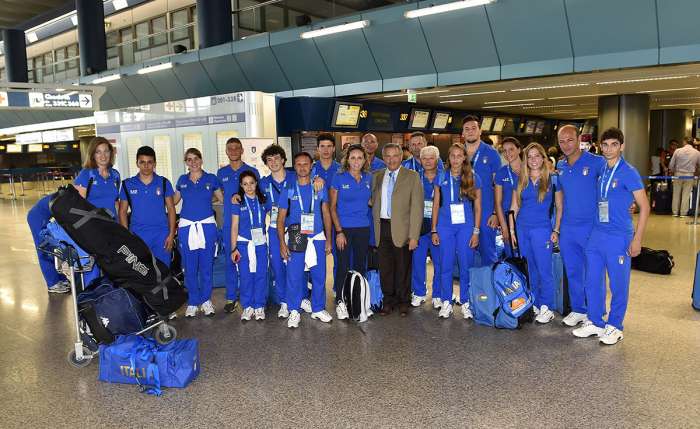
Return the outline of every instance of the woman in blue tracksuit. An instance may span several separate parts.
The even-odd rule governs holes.
[[[461,144],[453,144],[448,151],[448,160],[444,173],[435,187],[433,201],[432,227],[431,232],[433,245],[440,246],[441,277],[440,282],[442,306],[438,316],[442,318],[449,318],[452,313],[453,269],[456,254],[459,263],[460,281],[460,300],[464,319],[473,318],[469,301],[469,269],[474,265],[474,250],[479,243],[481,212],[481,180],[474,172],[468,159],[466,148]]]
[[[519,246],[522,255],[527,259],[530,285],[533,292],[537,323],[546,324],[553,320],[554,314],[551,310],[554,306],[554,281],[552,267],[552,248],[558,241],[562,209],[562,193],[556,193],[556,180],[544,149],[539,143],[530,143],[524,151],[526,159],[522,166],[517,188],[513,193],[511,209],[515,212],[517,221],[516,231],[511,229],[509,233],[514,246]],[[554,228],[552,227],[551,212],[553,203],[556,207],[556,214]]]
[[[517,187],[521,166],[521,146],[519,141],[513,137],[506,137],[502,143],[503,153],[507,163],[496,172],[494,193],[495,199],[495,207],[503,238],[505,251],[507,256],[513,256],[510,241],[509,229],[507,221],[507,213],[511,207],[513,192]]]
[[[216,313],[211,301],[213,264],[218,233],[211,199],[216,198],[219,202],[223,201],[222,185],[217,177],[202,170],[202,154],[197,148],[188,148],[184,159],[189,171],[178,178],[174,200],[176,206],[181,198],[183,202],[181,209],[178,232],[180,252],[182,256],[185,273],[185,284],[189,292],[188,305],[185,317],[195,317],[199,309],[207,316],[212,316]]]
[[[264,320],[268,289],[267,282],[268,258],[268,249],[265,220],[269,207],[266,199],[258,184],[256,174],[250,171],[243,171],[239,177],[239,199],[232,204],[231,243],[231,258],[234,263],[238,264],[240,276],[240,302],[243,309],[241,317],[241,321],[250,321],[254,314],[256,320]]]
[[[103,208],[109,212],[111,216],[116,218],[118,211],[118,202],[120,187],[120,174],[116,169],[112,168],[115,158],[115,149],[107,139],[98,136],[92,139],[88,147],[87,158],[83,168],[75,179],[74,185],[81,195],[98,208]]]

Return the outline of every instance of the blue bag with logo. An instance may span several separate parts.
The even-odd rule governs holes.
[[[508,258],[497,263],[493,266],[492,280],[492,284],[500,303],[500,307],[496,315],[495,325],[497,328],[512,329],[516,329],[520,327],[525,318],[530,315],[534,300],[533,296],[531,292],[526,274],[522,270],[523,259]]]
[[[368,270],[366,274],[366,278],[368,283],[369,288],[370,300],[370,308],[372,312],[378,312],[382,309],[383,301],[383,293],[381,287],[380,281],[379,274],[377,270]]]
[[[111,383],[138,384],[143,392],[158,396],[162,393],[161,387],[185,387],[198,376],[200,369],[198,346],[198,341],[194,339],[175,340],[166,345],[159,345],[153,339],[132,335],[118,337],[111,345],[101,345],[99,351],[100,363],[99,380]]]
[[[470,268],[470,285],[469,294],[470,306],[476,323],[481,325],[494,327],[496,314],[501,306],[492,283],[492,269],[489,265],[483,267],[478,267]]]

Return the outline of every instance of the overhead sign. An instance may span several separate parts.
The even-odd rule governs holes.
[[[58,142],[71,141],[75,140],[73,128],[62,129],[50,130],[42,132],[42,137],[43,143],[51,143]]]
[[[34,108],[76,108],[91,109],[93,106],[92,94],[70,93],[55,93],[29,92],[29,107]]]
[[[42,132],[33,132],[31,133],[17,134],[15,138],[17,144],[27,144],[42,143]]]

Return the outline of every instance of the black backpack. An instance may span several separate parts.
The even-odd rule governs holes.
[[[641,271],[657,274],[662,274],[666,275],[670,274],[675,264],[672,255],[666,250],[656,250],[644,247],[642,247],[641,252],[638,256],[632,258],[631,264],[632,268]]]

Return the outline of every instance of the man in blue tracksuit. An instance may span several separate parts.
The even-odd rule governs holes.
[[[475,116],[469,115],[462,120],[462,133],[472,167],[481,180],[481,194],[482,214],[480,223],[479,250],[482,266],[490,265],[496,262],[498,258],[496,244],[497,228],[499,224],[495,209],[494,184],[494,176],[501,166],[501,159],[497,151],[492,147],[480,140],[481,132],[479,119]]]
[[[573,331],[573,336],[582,337],[597,336],[602,344],[613,345],[623,338],[623,322],[628,303],[631,266],[631,258],[637,256],[641,251],[643,235],[650,212],[650,208],[643,183],[637,170],[625,161],[622,155],[624,147],[624,135],[618,128],[610,128],[602,133],[600,147],[606,162],[602,169],[596,186],[597,208],[595,224],[585,249],[586,263],[585,291],[587,302],[587,320],[578,328]],[[639,217],[635,230],[629,208],[634,201],[639,208]],[[607,320],[602,319],[606,313],[606,273],[609,280],[611,299]]]
[[[573,327],[585,321],[587,311],[584,288],[585,268],[584,250],[594,224],[596,216],[596,197],[595,190],[601,169],[605,163],[604,158],[580,149],[578,128],[572,125],[565,125],[558,130],[558,140],[559,146],[566,158],[559,161],[557,165],[559,187],[558,192],[563,193],[563,214],[559,245],[568,281],[569,295],[572,310],[561,322],[566,325]]]
[[[422,149],[427,146],[427,140],[425,134],[422,132],[418,131],[412,133],[410,136],[408,146],[410,153],[411,151],[412,156],[402,162],[402,167],[415,171],[420,175],[424,169],[421,163],[420,154]],[[444,170],[444,165],[442,159],[438,156],[437,165],[437,171],[441,174]]]
[[[123,180],[120,192],[119,217],[120,223],[142,239],[147,244],[153,255],[166,265],[170,266],[172,249],[176,231],[176,213],[173,201],[174,190],[169,180],[164,177],[155,174],[156,162],[156,153],[150,146],[141,146],[137,152],[136,161],[139,172],[136,176]],[[131,207],[131,217],[129,220],[128,211]]]
[[[41,243],[40,231],[44,229],[49,222],[52,216],[49,207],[49,203],[52,195],[47,195],[39,200],[29,211],[27,215],[27,220],[37,252],[39,265],[46,283],[49,293],[66,293],[70,292],[70,285],[66,278],[56,270],[53,257],[39,250],[39,246]]]
[[[376,152],[378,148],[378,142],[377,138],[374,134],[368,133],[363,135],[361,140],[361,144],[367,153],[370,173],[372,173],[386,167],[386,163],[381,159],[376,157]],[[370,226],[372,223],[370,221]],[[372,237],[372,234],[369,235]]]
[[[239,192],[239,176],[244,171],[252,171],[256,175],[256,179],[259,180],[259,173],[257,169],[243,162],[242,157],[244,150],[242,143],[239,138],[233,137],[228,139],[226,146],[226,153],[231,164],[220,168],[217,172],[217,177],[223,186],[224,195],[223,214],[224,218],[223,222],[222,233],[225,255],[230,255],[232,250],[230,241],[232,216],[231,211],[232,196]],[[239,274],[236,266],[229,257],[225,257],[225,264],[226,303],[223,310],[228,313],[235,311],[239,286]]]

